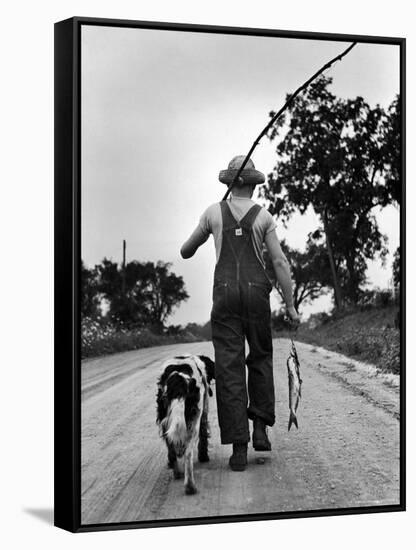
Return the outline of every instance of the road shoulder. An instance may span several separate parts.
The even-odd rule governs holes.
[[[376,366],[356,360],[339,353],[321,347],[299,342],[296,343],[302,370],[302,358],[306,368],[312,367],[337,380],[353,393],[360,395],[375,405],[383,409],[397,419],[400,419],[400,379],[399,375],[381,372]]]

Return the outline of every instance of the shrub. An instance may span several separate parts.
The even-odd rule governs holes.
[[[375,306],[378,307],[386,307],[393,303],[393,298],[391,292],[388,290],[379,290],[376,295]]]
[[[377,289],[366,290],[362,291],[358,304],[358,305],[362,311],[373,308],[385,308],[396,303],[398,303],[392,292],[388,289]]]
[[[290,327],[287,320],[286,319],[285,310],[281,309],[279,312],[273,311],[271,317],[271,321],[272,329],[276,332],[287,331]]]
[[[314,323],[308,322],[300,326],[297,335],[297,339],[315,345],[322,346],[363,361],[375,364],[379,369],[385,372],[400,373],[400,332],[394,321],[397,314],[397,307],[377,307],[371,306],[371,310],[363,312],[359,310],[352,313],[344,313],[340,316],[334,315],[324,323],[315,324],[320,315],[314,315]]]
[[[203,339],[186,330],[182,330],[176,326],[172,326],[163,333],[158,330],[156,334],[152,329],[148,328],[134,329],[123,327],[122,323],[115,326],[110,322],[102,318],[92,318],[84,316],[82,320],[81,327],[81,354],[82,358],[92,357],[119,352],[169,344],[177,342],[195,342]]]

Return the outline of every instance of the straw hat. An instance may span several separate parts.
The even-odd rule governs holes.
[[[253,161],[249,159],[240,175],[243,180],[243,183],[236,182],[236,185],[244,185],[248,184],[257,185],[265,182],[265,177],[263,173],[255,169]],[[239,156],[235,156],[230,162],[227,170],[221,170],[219,174],[219,181],[225,184],[231,184],[233,180],[244,160],[245,156],[241,155]]]

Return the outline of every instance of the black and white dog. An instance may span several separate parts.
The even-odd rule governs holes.
[[[208,401],[213,392],[210,385],[215,376],[215,366],[212,360],[202,355],[181,355],[168,360],[162,365],[162,372],[157,384],[157,423],[159,427],[161,437],[165,440],[168,451],[168,466],[174,469],[174,476],[176,480],[184,476],[185,494],[195,494],[197,490],[194,479],[193,470],[193,451],[198,442],[198,458],[201,463],[209,460],[208,451]]]

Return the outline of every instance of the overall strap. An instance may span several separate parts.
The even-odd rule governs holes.
[[[255,203],[240,221],[239,224],[240,226],[249,231],[250,231],[262,207]]]
[[[245,215],[239,222],[235,219],[229,205],[226,201],[221,201],[221,206],[223,221],[223,232],[224,238],[222,248],[222,252],[227,245],[232,253],[237,264],[237,271],[239,271],[239,265],[245,251],[250,244],[252,245],[252,226],[256,217],[261,209],[261,207],[257,205],[253,205]]]
[[[239,224],[238,223],[234,217],[227,201],[221,201],[220,204],[222,216],[223,230],[224,230],[230,229],[235,227]]]
[[[247,230],[250,231],[255,220],[257,216],[261,210],[261,206],[256,204],[251,207],[242,219],[238,222],[235,218],[232,213],[229,205],[227,201],[220,201],[223,225],[223,229],[230,229],[236,227],[242,227]]]

